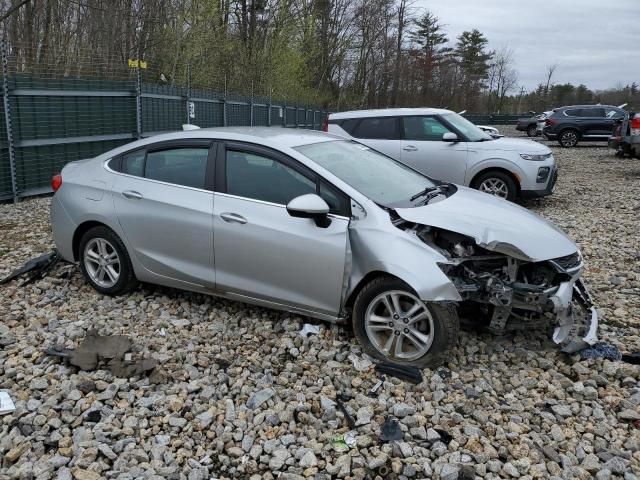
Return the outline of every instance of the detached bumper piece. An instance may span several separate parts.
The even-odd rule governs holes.
[[[554,311],[557,315],[558,323],[553,335],[553,339],[565,353],[573,353],[581,350],[597,342],[598,315],[588,292],[581,279],[577,279],[575,283],[569,282],[563,283],[551,299],[554,303]]]
[[[29,274],[27,278],[19,286],[23,286],[27,285],[44,277],[57,263],[61,258],[58,253],[58,251],[54,249],[53,251],[35,258],[28,261],[20,268],[16,270],[0,281],[0,285],[5,284],[24,275]]]

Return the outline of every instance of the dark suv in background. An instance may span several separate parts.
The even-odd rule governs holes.
[[[574,147],[581,141],[601,141],[606,142],[612,133],[615,121],[625,116],[625,111],[618,107],[602,105],[576,105],[554,109],[552,114],[547,117],[543,131],[543,135],[550,140],[557,140],[564,147]]]

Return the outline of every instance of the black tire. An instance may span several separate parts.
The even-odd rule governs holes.
[[[96,226],[85,232],[80,241],[79,246],[79,261],[81,270],[84,276],[94,289],[103,294],[110,295],[119,295],[131,291],[137,287],[138,282],[135,276],[130,257],[122,241],[117,234],[107,227],[103,226]],[[94,281],[89,273],[85,264],[85,250],[88,243],[97,239],[104,239],[110,244],[118,255],[119,263],[119,275],[117,280],[113,286],[105,287],[100,285]]]
[[[537,125],[533,125],[528,127],[526,132],[529,137],[536,137],[537,135]]]
[[[489,170],[476,178],[472,184],[472,188],[491,194],[492,193],[481,189],[482,185],[486,182],[495,179],[501,181],[505,186],[507,191],[506,196],[498,195],[507,200],[513,202],[516,200],[518,193],[518,187],[515,180],[508,174],[504,172],[496,170]]]
[[[558,137],[558,143],[563,147],[568,148],[572,148],[574,147],[579,143],[580,135],[578,131],[574,129],[566,129],[561,132]]]
[[[446,357],[446,352],[456,344],[459,330],[459,320],[455,304],[442,302],[432,303],[423,302],[433,319],[433,340],[427,352],[421,357],[410,360],[391,358],[385,355],[374,346],[366,331],[365,324],[365,316],[370,304],[380,295],[386,292],[397,290],[404,291],[416,297],[416,294],[406,283],[395,277],[383,276],[373,280],[361,290],[355,300],[352,318],[354,333],[365,354],[383,361],[404,365],[409,365],[421,368],[433,368],[443,363]]]

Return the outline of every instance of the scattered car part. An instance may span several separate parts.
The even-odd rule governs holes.
[[[370,397],[374,397],[378,395],[378,390],[382,387],[386,377],[383,375],[381,379],[379,379],[377,383],[371,388],[368,394]]]
[[[382,442],[386,442],[397,441],[403,440],[404,435],[397,420],[390,417],[386,419],[381,428],[381,432],[379,437]]]
[[[21,267],[12,272],[6,277],[0,281],[0,285],[5,284],[19,277],[29,273],[28,278],[21,283],[20,286],[24,286],[42,278],[52,269],[61,258],[56,249],[55,249],[50,252],[39,256],[28,261]]]
[[[478,128],[484,132],[489,134],[490,135],[494,138],[500,138],[505,136],[501,134],[497,128],[489,126],[481,125],[477,125]]]
[[[365,356],[360,357],[353,352],[348,355],[348,359],[352,362],[353,366],[356,371],[361,372],[369,370],[373,363],[370,359]]]
[[[640,352],[632,352],[634,353],[622,354],[621,358],[624,362],[637,365],[640,365]]]
[[[441,429],[435,428],[434,427],[434,431],[438,433],[440,436],[440,441],[442,441],[445,445],[449,445],[449,444],[453,439],[452,435],[447,432],[447,431]]]
[[[11,413],[16,409],[15,405],[8,392],[6,391],[0,391],[0,415],[3,415]]]
[[[352,398],[347,395],[342,393],[338,393],[335,400],[337,406],[342,412],[348,425],[350,430],[356,429],[356,422],[352,416],[348,412],[344,403],[342,402],[348,402]]]
[[[417,368],[412,366],[393,364],[387,362],[377,363],[375,367],[376,371],[408,381],[415,384],[421,383],[423,379],[421,371]]]
[[[597,358],[601,358],[606,359],[613,361],[617,361],[622,360],[623,356],[617,347],[613,345],[609,344],[605,342],[598,342],[580,351],[580,355],[581,359]]]
[[[349,450],[349,447],[345,441],[343,433],[332,438],[330,442],[335,451],[340,452],[344,452]]]
[[[302,329],[300,330],[299,335],[305,338],[312,334],[319,334],[319,326],[317,325],[310,324],[306,323],[308,324],[304,324]]]
[[[98,410],[93,410],[89,412],[85,415],[85,420],[89,422],[96,423],[100,422],[102,418],[102,413]]]

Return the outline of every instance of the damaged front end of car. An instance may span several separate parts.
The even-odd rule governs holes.
[[[453,283],[462,298],[458,308],[462,316],[472,316],[474,320],[482,319],[492,332],[499,333],[520,329],[553,327],[553,340],[564,352],[573,353],[597,342],[598,317],[589,295],[580,277],[583,264],[579,251],[569,255],[544,261],[525,260],[523,252],[516,246],[498,242],[481,246],[471,237],[440,228],[414,223],[392,215],[392,223],[398,228],[413,235],[445,257],[448,261],[439,263],[441,269]]]

